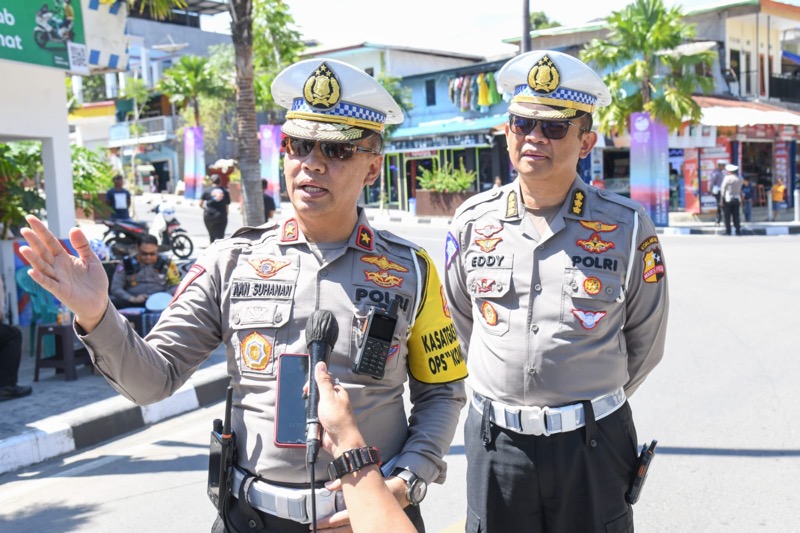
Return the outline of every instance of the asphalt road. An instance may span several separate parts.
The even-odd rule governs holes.
[[[796,355],[800,334],[791,321],[800,291],[800,278],[793,273],[800,259],[800,236],[757,237],[662,236],[671,296],[671,307],[666,356],[631,401],[641,443],[657,437],[659,446],[643,496],[634,509],[638,532],[710,532],[797,531],[797,496],[800,491],[800,424],[797,420],[799,360]],[[0,530],[37,531],[206,531],[214,517],[204,492],[208,428],[222,407],[215,407],[176,418],[130,436],[71,457],[29,468],[20,479],[0,486]],[[463,436],[459,428],[451,448],[447,483],[431,488],[422,508],[429,532],[463,531],[465,500]],[[392,230],[425,246],[442,270],[444,227],[385,225]]]

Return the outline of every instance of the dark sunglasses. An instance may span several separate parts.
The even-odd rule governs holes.
[[[157,255],[159,254],[156,252],[147,252],[139,251],[138,254],[144,257],[158,256]]]
[[[355,153],[368,153],[376,155],[380,155],[380,151],[376,151],[347,142],[340,143],[330,142],[324,142],[313,140],[293,138],[287,136],[282,139],[281,145],[286,153],[300,157],[304,157],[311,153],[318,142],[320,149],[324,156],[329,159],[342,160],[350,159]]]
[[[555,140],[563,139],[566,135],[570,126],[576,126],[581,132],[586,132],[590,131],[570,121],[550,121],[521,117],[512,114],[509,121],[510,130],[515,134],[522,135],[529,135],[534,129],[538,123],[544,137]]]

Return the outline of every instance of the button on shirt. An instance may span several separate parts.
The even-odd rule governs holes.
[[[294,219],[258,228],[245,228],[208,248],[184,278],[175,298],[145,341],[135,336],[119,334],[125,329],[124,320],[110,310],[95,330],[82,337],[101,371],[120,393],[141,405],[157,401],[176,391],[221,342],[227,347],[228,369],[234,389],[232,425],[236,435],[240,466],[270,481],[306,484],[305,449],[274,445],[278,360],[281,354],[307,353],[305,330],[308,319],[318,308],[333,312],[340,330],[329,360],[330,372],[347,390],[365,442],[378,448],[385,461],[397,455],[397,467],[407,468],[429,482],[444,480],[446,467],[443,458],[449,448],[466,397],[463,384],[466,368],[439,279],[430,257],[415,246],[388,233],[371,229],[362,211],[352,237],[338,249],[315,254]],[[398,300],[398,319],[382,381],[354,373],[352,367],[363,335],[362,329],[370,308]],[[321,481],[327,477],[325,466],[333,458],[321,451],[316,473]],[[407,417],[402,397],[407,381],[414,415]]]
[[[631,395],[663,356],[668,308],[667,280],[664,259],[654,226],[637,203],[586,185],[577,176],[563,206],[540,235],[525,209],[518,182],[476,196],[464,203],[455,214],[447,244],[445,285],[451,312],[467,356],[470,386],[481,395],[513,406],[558,406],[595,398],[624,386],[627,395]]]

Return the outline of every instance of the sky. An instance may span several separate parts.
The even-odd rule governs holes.
[[[522,33],[522,2],[518,0],[395,0],[391,1],[361,0],[286,0],[298,29],[305,39],[316,39],[325,47],[366,42],[391,45],[400,45],[487,56],[514,52],[516,47],[502,42],[503,39],[519,37]],[[604,17],[628,4],[632,0],[557,0],[544,3],[536,0],[530,0],[530,11],[544,11],[550,19],[567,26],[577,25],[595,19]],[[689,9],[721,3],[721,0],[664,0],[665,5],[671,6],[679,4]]]

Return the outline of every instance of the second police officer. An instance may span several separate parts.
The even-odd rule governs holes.
[[[512,96],[509,107],[510,119],[505,129],[510,159],[519,176],[514,182],[473,197],[457,209],[446,244],[446,286],[450,308],[467,358],[472,395],[465,430],[468,496],[467,532],[632,532],[632,512],[625,496],[637,465],[637,438],[627,398],[637,389],[663,356],[668,304],[665,264],[653,223],[638,203],[587,185],[576,174],[578,159],[588,157],[598,138],[591,130],[593,109],[611,103],[610,95],[601,78],[584,63],[566,54],[545,50],[522,54],[507,62],[497,75],[498,85]]]
[[[72,230],[71,240],[81,259],[71,258],[37,218],[29,217],[30,229],[23,230],[30,247],[21,251],[34,268],[33,277],[75,312],[76,326],[98,369],[120,393],[138,404],[154,403],[176,392],[220,343],[225,343],[234,396],[232,424],[239,450],[233,494],[237,499],[231,510],[232,527],[239,531],[253,531],[245,501],[251,503],[266,531],[308,532],[307,500],[295,507],[289,503],[309,493],[304,449],[274,445],[278,362],[283,354],[307,353],[305,326],[315,310],[329,310],[336,316],[340,333],[330,356],[329,371],[346,387],[365,442],[379,451],[388,468],[386,482],[420,532],[424,530],[418,505],[426,483],[444,481],[446,466],[443,459],[451,443],[462,407],[467,403],[463,383],[466,370],[442,287],[432,260],[423,249],[388,232],[372,228],[357,203],[364,187],[373,183],[382,170],[382,135],[386,123],[402,123],[402,110],[377,81],[359,69],[334,60],[317,59],[298,62],[280,73],[271,87],[275,101],[289,109],[283,129],[287,191],[294,210],[292,218],[257,228],[241,228],[230,238],[213,242],[182,280],[173,300],[145,341],[133,333],[105,296],[106,288],[95,282],[103,271],[80,230]],[[357,374],[352,369],[369,309],[374,306],[388,306],[396,301],[399,318],[392,339],[383,380]],[[346,510],[318,520],[320,529],[344,526],[340,531],[350,531]],[[317,481],[327,481],[328,454],[320,454]],[[408,382],[412,407],[410,419],[403,408],[404,383]],[[219,519],[212,530],[223,532],[225,527]]]

